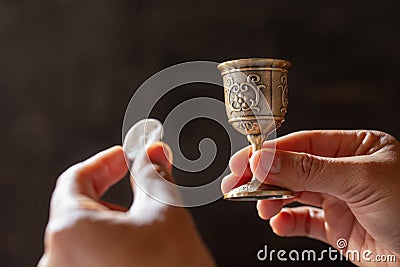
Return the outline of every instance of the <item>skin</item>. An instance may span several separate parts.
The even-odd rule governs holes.
[[[396,255],[396,263],[369,262],[362,259],[352,263],[363,266],[400,266],[400,142],[393,137],[383,132],[359,130],[355,131],[306,131],[294,133],[265,143],[263,149],[251,155],[251,148],[247,147],[236,153],[230,161],[231,174],[224,178],[221,189],[224,193],[237,186],[249,181],[253,174],[262,182],[288,188],[295,193],[295,200],[258,200],[257,207],[259,216],[266,220],[270,219],[272,229],[278,236],[304,236],[320,240],[338,249],[337,240],[343,238],[347,240],[348,246],[341,250],[345,253],[347,249],[360,251],[371,250],[373,254],[369,258],[374,259],[375,255]],[[287,204],[294,201],[304,204],[300,207],[282,208]],[[264,170],[263,165],[267,165]]]
[[[76,267],[127,266],[215,266],[213,259],[204,244],[189,213],[184,209],[171,206],[158,202],[145,193],[131,180],[135,198],[131,207],[127,209],[101,200],[101,196],[114,184],[124,177],[127,172],[127,168],[122,147],[116,146],[100,153],[85,161],[73,166],[63,173],[59,178],[51,200],[50,216],[45,235],[45,252],[37,267],[62,267],[72,266]],[[171,198],[179,197],[177,192],[169,192],[164,190],[161,180],[166,179],[172,181],[170,159],[172,155],[169,147],[161,143],[156,143],[147,149],[147,158],[144,152],[136,158],[132,170],[135,177],[140,180],[150,194],[156,194],[160,193],[169,194]]]

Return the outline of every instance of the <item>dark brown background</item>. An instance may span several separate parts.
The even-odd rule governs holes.
[[[228,59],[257,56],[289,59],[293,64],[290,74],[289,113],[279,135],[303,129],[360,128],[379,129],[390,133],[399,138],[399,90],[397,85],[400,68],[399,2],[386,0],[376,1],[266,1],[138,1],[118,0],[74,1],[62,0],[10,1],[0,0],[0,109],[2,128],[0,132],[2,150],[0,173],[2,216],[0,222],[0,266],[32,266],[38,261],[43,249],[42,237],[48,214],[48,204],[57,176],[70,165],[114,144],[121,143],[121,127],[125,109],[134,91],[146,78],[165,67],[191,60],[223,61]],[[312,248],[327,248],[322,243],[301,238],[282,239],[273,235],[267,223],[258,218],[253,203],[230,203],[221,200],[203,207],[191,209],[203,236],[220,266],[278,266],[278,263],[257,262],[256,253],[265,243],[271,249]],[[107,198],[127,206],[131,198],[127,178],[108,194]],[[222,99],[222,91],[204,89],[204,95]],[[191,137],[183,137],[183,146],[191,147]],[[179,98],[170,98],[174,105],[179,103]],[[225,154],[223,141],[218,148]],[[340,264],[326,262],[326,267]]]

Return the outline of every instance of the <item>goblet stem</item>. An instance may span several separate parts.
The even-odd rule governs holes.
[[[267,139],[267,135],[261,134],[250,134],[246,136],[248,140],[251,144],[252,148],[252,153],[254,153],[256,151],[261,149],[262,147],[263,142]]]
[[[257,150],[261,150],[262,146],[262,145],[267,138],[267,135],[261,134],[249,134],[251,135],[247,135],[247,138],[250,143],[251,143],[252,151],[251,153],[253,153],[257,151]],[[249,192],[253,192],[257,190],[260,186],[262,183],[254,176],[253,176],[249,184],[248,188]]]

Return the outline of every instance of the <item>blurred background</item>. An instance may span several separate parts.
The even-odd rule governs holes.
[[[399,1],[316,1],[275,1],[271,0],[249,1],[176,1],[112,0],[81,1],[59,0],[14,1],[0,0],[0,110],[2,125],[0,140],[3,151],[0,155],[0,173],[2,216],[0,223],[0,257],[2,266],[34,266],[43,252],[43,235],[48,216],[48,205],[57,176],[69,166],[121,141],[122,121],[127,104],[135,91],[149,76],[166,67],[182,62],[196,60],[222,61],[247,57],[267,57],[289,59],[293,65],[289,73],[289,108],[286,120],[277,135],[308,129],[376,129],[388,132],[399,139],[400,131],[398,120],[400,91],[397,84],[400,71]],[[206,206],[190,209],[205,241],[220,266],[298,266],[294,263],[258,262],[256,252],[266,244],[271,249],[325,249],[329,246],[320,242],[302,238],[279,238],[273,234],[267,222],[258,218],[254,203],[234,203],[221,200]],[[154,116],[162,119],[175,105],[194,96],[205,96],[223,100],[222,88],[205,86],[203,91],[198,85],[197,90],[179,90],[162,101]],[[196,158],[198,144],[193,141],[220,131],[217,125],[203,121],[195,121],[182,132],[181,144],[187,156]],[[106,195],[107,199],[128,207],[132,197],[127,176]],[[207,172],[207,179],[218,176],[221,169],[225,168],[229,155],[223,133],[215,137],[221,158]],[[190,175],[176,171],[177,178],[191,179]],[[337,266],[343,263],[326,261],[324,266]],[[189,129],[202,129],[194,132]]]

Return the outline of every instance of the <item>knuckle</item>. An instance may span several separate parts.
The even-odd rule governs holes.
[[[383,136],[388,135],[388,134],[382,131],[374,130],[366,130],[366,133],[374,136],[378,138]]]
[[[316,174],[320,172],[322,168],[322,161],[316,157],[310,154],[306,153],[301,153],[296,157],[295,166],[295,171],[298,177],[302,177],[303,179],[308,180],[313,179],[316,175]]]
[[[56,183],[55,190],[61,190],[61,188],[68,188],[69,185],[74,182],[78,182],[78,184],[82,178],[86,175],[84,170],[80,167],[80,163],[70,167],[65,171],[57,178]]]
[[[71,167],[71,176],[74,180],[78,182],[82,179],[83,179],[89,175],[87,168],[84,167],[83,163],[78,163],[78,164]]]
[[[382,131],[372,130],[366,130],[365,133],[366,136],[365,139],[370,139],[371,141],[369,142],[376,144],[378,144],[382,146],[390,144],[395,142],[397,140],[393,136],[387,133]]]
[[[369,138],[374,143],[379,143],[380,140],[386,136],[386,134],[380,131],[372,130],[368,130],[364,133],[366,133],[366,137],[364,138]]]
[[[57,183],[62,183],[66,180],[72,179],[71,178],[71,177],[75,178],[77,177],[84,176],[85,174],[85,170],[86,169],[82,168],[83,163],[78,163],[70,167],[61,174],[57,180]]]
[[[76,183],[80,183],[84,176],[80,167],[78,166],[81,164],[78,164],[71,167],[70,167],[66,170],[59,176],[55,182],[55,187],[51,198],[50,205],[51,209],[58,206],[58,204],[63,204],[66,195],[65,192],[68,192],[73,184]]]

